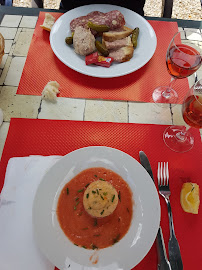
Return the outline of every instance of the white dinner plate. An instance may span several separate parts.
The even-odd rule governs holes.
[[[83,270],[93,270],[97,269],[108,270],[128,270],[134,267],[143,259],[150,249],[156,237],[160,222],[160,205],[157,191],[153,182],[146,170],[133,158],[127,154],[114,148],[98,146],[92,146],[79,149],[72,152],[60,159],[44,176],[39,186],[35,196],[32,213],[34,230],[37,242],[41,250],[53,264],[60,269]],[[117,243],[110,247],[98,250],[89,250],[74,245],[65,235],[60,226],[57,218],[56,209],[59,196],[65,184],[81,171],[93,167],[104,167],[112,170],[117,173],[127,182],[131,189],[133,194],[133,215],[131,224],[129,229],[125,236]],[[91,256],[95,256],[98,260],[97,264],[92,264]]]
[[[156,35],[152,27],[143,17],[136,13],[132,11],[122,7],[112,5],[97,4],[93,5],[82,6],[69,11],[62,15],[55,23],[51,31],[50,36],[50,41],[51,47],[53,51],[60,61],[72,69],[83,74],[95,77],[99,77],[106,78],[116,77],[128,74],[135,71],[139,69],[143,66],[150,60],[153,55],[155,51],[157,42]],[[65,43],[65,39],[67,36],[71,36],[70,26],[70,22],[75,18],[85,15],[92,11],[108,12],[112,10],[118,10],[124,15],[127,26],[133,29],[136,27],[139,27],[140,31],[138,39],[138,45],[131,60],[124,63],[114,63],[108,68],[92,65],[85,65],[85,57],[79,55],[74,52],[73,45],[69,46]]]

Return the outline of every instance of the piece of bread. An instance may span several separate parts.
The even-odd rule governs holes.
[[[103,35],[103,39],[106,41],[112,42],[113,41],[125,38],[130,35],[131,35],[131,34],[133,30],[134,29],[129,28],[125,26],[124,25],[122,29],[115,30],[117,31],[112,31],[104,32]]]
[[[128,46],[132,46],[133,48],[132,40],[131,42],[131,38],[129,35],[128,37],[121,39],[116,40],[111,42],[104,40],[104,37],[102,40],[102,44],[110,51],[112,50],[116,50],[122,47]]]
[[[51,31],[51,29],[55,22],[55,18],[50,14],[49,13],[45,13],[45,18],[43,24],[44,25],[40,25],[42,28],[48,31]]]
[[[50,101],[55,102],[57,97],[57,94],[60,93],[59,89],[59,85],[57,81],[51,81],[49,82],[48,82],[46,86],[44,88],[42,92],[42,99],[44,99]]]
[[[119,63],[125,62],[130,60],[133,56],[134,49],[133,46],[124,46],[126,47],[122,47],[116,50],[114,50],[109,53],[109,57],[112,57],[113,58],[115,62],[121,62]]]

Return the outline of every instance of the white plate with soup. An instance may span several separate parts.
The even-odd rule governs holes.
[[[156,35],[154,30],[147,20],[135,12],[123,7],[113,5],[101,4],[96,4],[90,5],[83,6],[73,9],[69,11],[64,14],[57,20],[52,28],[50,35],[50,44],[53,51],[57,58],[67,66],[76,71],[80,73],[94,77],[106,78],[110,78],[122,76],[133,72],[139,69],[145,65],[152,57],[156,49],[157,41]],[[100,11],[105,13],[114,10],[119,10],[124,16],[126,22],[126,26],[133,29],[139,26],[139,30],[138,45],[134,51],[133,56],[130,61],[122,63],[113,63],[109,68],[93,65],[85,65],[85,57],[80,55],[76,54],[72,45],[68,46],[65,42],[65,38],[72,35],[70,28],[70,22],[77,17],[84,16],[93,11]]]
[[[147,254],[155,241],[160,222],[160,206],[158,194],[154,184],[149,175],[139,162],[127,154],[119,150],[113,148],[100,146],[92,146],[79,149],[72,152],[63,157],[46,173],[41,182],[36,193],[34,201],[32,214],[33,218],[33,225],[37,242],[40,249],[52,263],[60,269],[83,270],[97,269],[110,270],[124,269],[125,270],[131,269],[139,263]],[[84,195],[86,200],[95,197],[89,197],[97,195],[100,204],[107,205],[102,197],[108,196],[110,192],[110,200],[117,203],[106,216],[102,215],[107,208],[103,208],[98,214],[98,218],[91,210],[92,203],[88,210],[83,206]],[[107,182],[113,186],[111,190],[104,190],[107,185],[89,187],[96,183]],[[115,188],[117,192],[113,192]]]

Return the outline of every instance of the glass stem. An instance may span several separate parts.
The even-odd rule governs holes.
[[[177,79],[178,78],[172,77],[171,76],[171,80],[168,87],[171,88],[172,88],[175,83]]]
[[[168,86],[164,92],[162,94],[165,98],[169,98],[170,97],[170,93],[173,86],[176,81],[176,78],[172,77],[171,76],[171,80]]]

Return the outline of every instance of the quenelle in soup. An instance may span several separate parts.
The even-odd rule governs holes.
[[[73,243],[78,246],[89,249],[102,249],[114,245],[122,239],[129,229],[131,223],[133,212],[133,206],[132,193],[130,188],[126,181],[119,175],[111,170],[100,167],[94,167],[82,171],[72,179],[64,186],[58,199],[57,212],[58,221],[64,233],[69,239]]]

